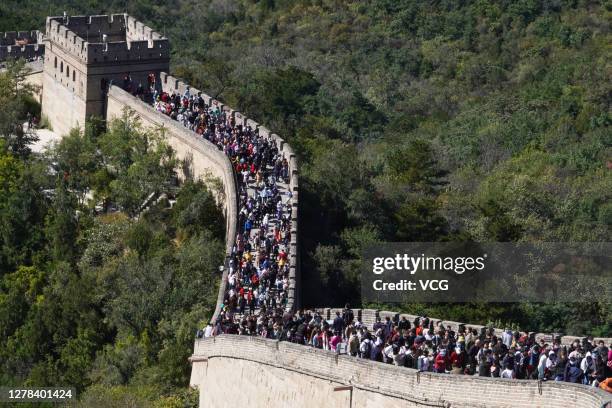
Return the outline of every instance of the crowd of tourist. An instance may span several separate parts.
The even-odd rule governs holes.
[[[595,343],[592,338],[585,338],[570,345],[562,345],[559,336],[548,342],[543,339],[537,341],[534,334],[506,329],[499,337],[492,329],[473,329],[461,325],[456,332],[451,327],[424,317],[410,321],[397,315],[393,318],[377,319],[372,327],[367,327],[347,306],[342,313],[337,312],[333,319],[327,321],[318,313],[311,311],[292,313],[278,311],[268,315],[248,316],[236,324],[232,333],[256,335],[272,339],[282,340],[349,355],[354,357],[416,369],[420,371],[513,379],[555,380],[597,386],[610,391],[612,372],[612,348],[601,341]],[[222,319],[210,324],[202,334],[205,338],[221,333]]]
[[[272,321],[276,313],[284,311],[288,301],[289,273],[289,244],[291,240],[291,193],[288,188],[289,178],[289,162],[280,151],[274,139],[260,135],[257,130],[243,124],[237,124],[231,116],[217,106],[208,106],[200,93],[192,93],[188,86],[182,94],[177,92],[167,93],[157,87],[154,74],[149,76],[147,86],[135,84],[127,74],[123,82],[123,88],[138,97],[153,104],[155,110],[168,116],[215,145],[227,155],[233,166],[237,177],[239,204],[237,235],[227,265],[228,273],[225,293],[216,332],[254,334],[253,322],[256,317],[270,317],[270,324],[261,330],[265,333],[279,329]]]
[[[208,106],[200,94],[191,94],[189,87],[183,94],[155,91],[154,76],[148,83],[153,105],[156,110],[171,117],[217,146],[230,158],[237,175],[239,191],[239,214],[238,231],[227,267],[229,271],[221,311],[215,320],[197,333],[197,337],[209,337],[223,333],[249,335],[292,342],[383,363],[413,368],[419,371],[517,379],[553,380],[599,386],[609,391],[612,374],[612,346],[586,338],[568,345],[562,345],[558,337],[550,341],[536,340],[535,335],[507,329],[498,337],[492,329],[475,330],[461,325],[457,331],[425,317],[409,321],[404,317],[377,319],[372,327],[367,327],[348,306],[328,321],[315,311],[286,311],[289,265],[291,193],[285,187],[288,180],[288,164],[273,140],[261,136],[252,128],[236,123],[217,107]],[[136,95],[143,96],[142,85],[130,88],[124,80],[124,87]]]

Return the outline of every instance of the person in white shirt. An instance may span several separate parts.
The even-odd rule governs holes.
[[[213,332],[213,328],[212,324],[209,323],[205,329],[204,332],[204,338],[211,337]]]
[[[541,379],[540,380],[544,379],[545,374],[545,370],[548,358],[547,355],[546,351],[544,350],[540,356],[539,359],[538,368],[537,366],[538,372],[538,379]]]
[[[371,340],[367,336],[361,341],[359,349],[361,357],[362,358],[369,359],[369,355],[371,348],[373,345]]]
[[[594,365],[592,356],[591,352],[587,352],[585,356],[582,360],[580,364],[580,368],[585,374],[590,371],[594,368]]]
[[[393,362],[393,346],[391,345],[387,345],[383,350],[383,362],[386,363],[390,363],[392,360]]]
[[[514,379],[515,377],[515,375],[514,370],[511,369],[507,366],[506,365],[504,369],[501,373],[500,376],[501,378]]]
[[[424,350],[422,355],[418,357],[418,367],[419,371],[430,371],[430,361],[428,355],[428,350]]]
[[[513,334],[511,330],[508,328],[506,328],[504,332],[502,334],[502,343],[506,345],[509,349],[511,347],[513,338]]]

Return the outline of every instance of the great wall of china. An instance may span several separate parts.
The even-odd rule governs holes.
[[[28,61],[43,56],[44,54],[44,45],[42,42],[43,34],[38,31],[21,31],[17,32],[0,32],[0,62],[4,61],[11,58],[15,59],[22,58]]]
[[[200,389],[200,407],[228,406],[227,395],[233,395],[232,405],[307,407],[318,401],[335,406],[359,407],[363,406],[476,407],[527,407],[566,406],[602,408],[612,405],[612,398],[602,390],[576,384],[472,377],[429,373],[360,359],[290,343],[245,336],[223,335],[211,338],[196,339],[193,350],[191,385]],[[52,123],[61,131],[80,125],[89,114],[98,112],[111,119],[130,109],[140,117],[143,125],[163,129],[178,158],[188,165],[184,172],[206,181],[219,180],[223,186],[216,194],[226,217],[226,256],[231,252],[237,229],[237,184],[235,172],[228,158],[215,146],[112,83],[127,69],[139,76],[146,72],[155,72],[164,91],[183,93],[188,85],[168,74],[169,48],[167,40],[128,15],[48,18],[46,36],[36,32],[3,33],[0,37],[0,62],[10,58],[32,58],[42,56],[46,49],[43,88],[43,112],[48,112]],[[202,92],[206,104],[218,107],[238,123],[245,125],[276,141],[280,152],[289,160],[291,201],[290,283],[287,310],[297,310],[300,306],[300,270],[298,238],[298,169],[296,156],[288,143],[265,127]],[[354,308],[355,315],[370,327],[377,317],[394,316],[395,312]],[[219,313],[226,289],[228,269],[225,265],[213,320]],[[329,320],[339,309],[325,308],[316,310]],[[64,75],[63,65],[59,71],[57,55],[73,68]],[[79,114],[66,120],[60,114],[72,108]],[[570,343],[580,337],[564,336],[561,342]],[[108,90],[100,89],[100,80],[109,82]],[[18,38],[26,38],[31,44],[17,45]],[[443,321],[456,330],[460,322]],[[476,329],[483,326],[465,324]],[[106,33],[105,44],[100,38]],[[405,315],[411,320],[417,316]],[[481,404],[485,396],[487,405]]]

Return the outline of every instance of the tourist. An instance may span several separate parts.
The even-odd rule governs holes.
[[[186,88],[182,94],[163,92],[153,76],[147,80],[148,91],[133,83],[130,74],[124,76],[124,87],[152,104],[155,110],[177,121],[197,137],[211,143],[226,155],[235,171],[238,193],[237,231],[228,261],[226,288],[217,318],[195,335],[206,338],[224,333],[255,336],[291,342],[334,352],[345,350],[349,356],[377,361],[427,372],[476,375],[483,377],[500,377],[506,379],[547,379],[609,387],[608,377],[612,371],[612,350],[602,342],[594,343],[592,337],[563,346],[556,337],[549,346],[543,338],[536,342],[535,333],[513,331],[507,327],[498,338],[492,328],[470,328],[463,325],[453,326],[424,316],[408,320],[406,316],[377,316],[371,328],[347,305],[325,317],[315,311],[292,311],[288,303],[289,298],[291,262],[295,254],[290,253],[292,196],[287,185],[290,177],[289,162],[272,138],[260,135],[257,129],[238,123],[217,105],[208,106],[201,93]]]

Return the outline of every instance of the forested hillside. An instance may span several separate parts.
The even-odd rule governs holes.
[[[464,2],[446,1],[426,2],[377,0],[364,2],[316,1],[213,2],[204,6],[179,1],[164,14],[144,16],[172,39],[174,46],[173,71],[179,76],[253,116],[289,139],[301,155],[301,222],[303,293],[307,305],[359,303],[359,272],[355,261],[363,245],[374,240],[409,241],[468,239],[483,241],[609,241],[612,207],[610,84],[610,5],[597,2],[487,1]],[[582,333],[610,333],[608,305],[595,304],[578,307],[569,304],[540,307],[525,305],[430,307],[409,304],[407,309],[472,321],[498,320],[519,323],[524,328]]]
[[[362,248],[373,241],[610,241],[612,220],[611,33],[612,3],[601,1],[439,1],[383,0],[356,1],[146,0],[120,1],[5,0],[0,5],[0,30],[43,28],[45,15],[128,12],[171,38],[173,73],[270,127],[289,141],[300,157],[300,230],[304,305],[360,305],[359,255]],[[215,302],[215,283],[211,275],[223,252],[219,232],[179,231],[191,221],[184,213],[191,204],[173,209],[170,215],[154,210],[134,224],[122,219],[69,218],[78,204],[77,187],[61,188],[75,179],[41,180],[35,162],[21,162],[18,154],[4,152],[0,162],[2,235],[0,313],[2,374],[39,382],[51,374],[71,373],[79,384],[186,384],[185,346],[197,321]],[[611,335],[610,303],[573,304],[569,298],[558,304],[404,305],[403,309],[471,322],[497,321],[521,325],[523,329]],[[125,300],[135,284],[131,274],[162,276],[167,265],[175,265],[177,293],[143,287],[137,303]],[[76,156],[85,162],[70,163],[70,149],[88,145],[70,141],[80,137],[103,150],[103,140],[114,137],[113,128],[101,136],[93,130],[66,139],[56,153],[64,166],[96,166],[100,158]],[[108,186],[107,195],[130,182],[129,172],[109,182],[87,169],[84,185]],[[186,204],[207,196],[201,186],[184,187]],[[195,288],[191,259],[207,263],[196,271],[205,275]],[[49,200],[40,192],[52,184],[60,193]]]
[[[44,156],[38,156],[30,152],[23,133],[16,131],[15,123],[33,106],[20,79],[20,65],[0,74],[0,101],[2,105],[0,151],[0,363],[0,385],[69,386],[75,387],[83,407],[149,406],[168,407],[197,405],[197,394],[186,390],[190,369],[187,359],[192,352],[194,331],[213,313],[218,287],[218,267],[224,259],[224,220],[211,192],[200,182],[188,181],[180,186],[176,184],[176,160],[173,152],[163,141],[163,134],[142,129],[137,119],[127,114],[102,130],[99,122],[91,122],[83,132],[73,131]],[[145,208],[141,206],[150,195],[162,198]],[[177,198],[172,209],[164,195]]]

